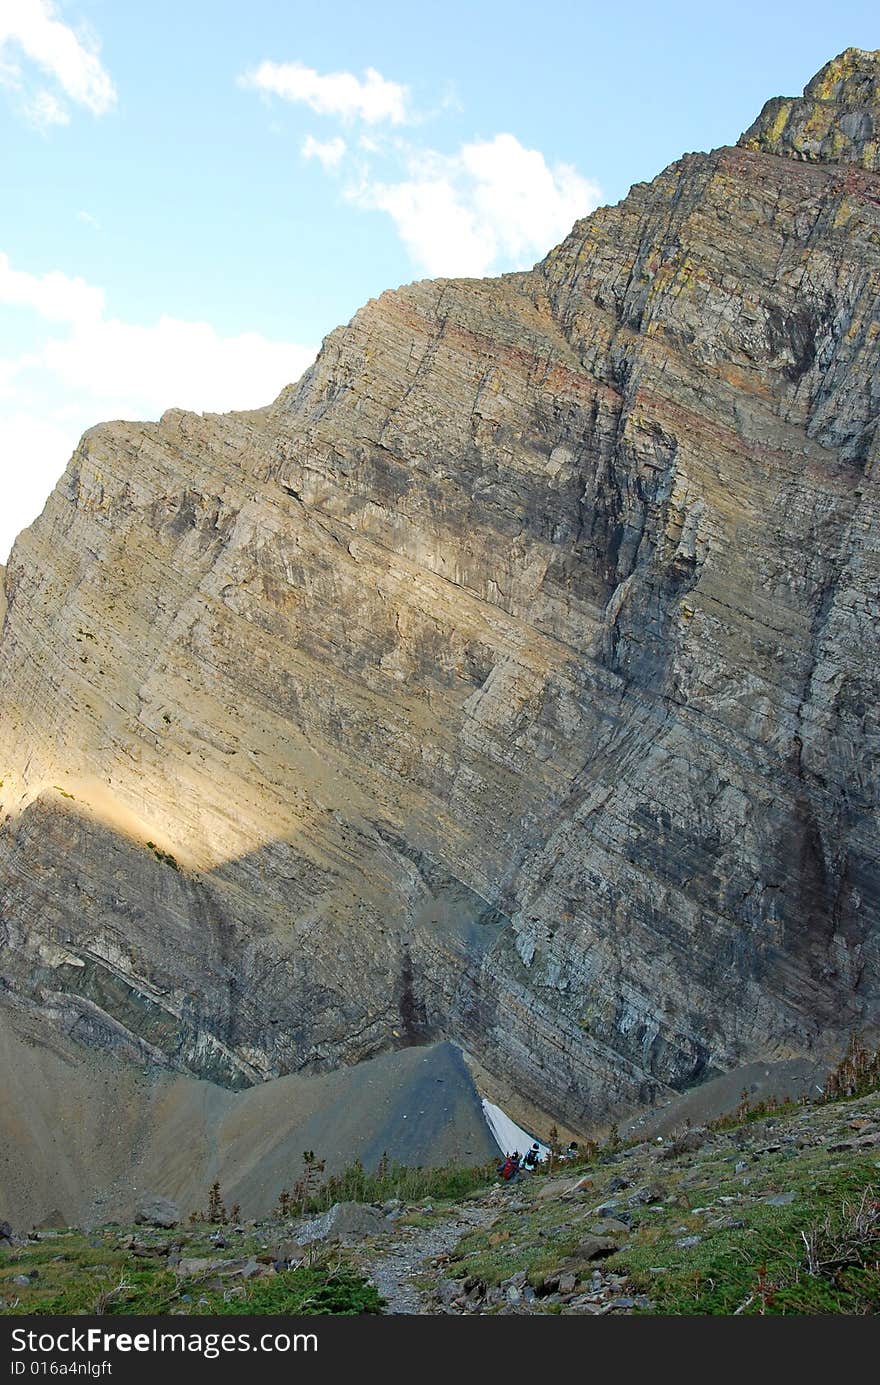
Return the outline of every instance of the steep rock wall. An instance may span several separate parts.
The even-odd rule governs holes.
[[[18,996],[91,1040],[233,1083],[353,1061],[395,1045],[451,1036],[526,1096],[575,1125],[752,1058],[783,1058],[879,1020],[877,777],[880,184],[871,142],[878,118],[877,55],[848,50],[780,114],[766,110],[737,147],[687,157],[582,223],[533,271],[490,281],[427,281],[380,297],[327,339],[315,366],[266,410],[221,417],[168,412],[158,424],[106,424],[87,433],[39,521],[17,540],[5,578],[8,608],[0,649],[0,918],[5,982]]]

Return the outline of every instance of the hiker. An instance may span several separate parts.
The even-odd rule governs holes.
[[[579,1147],[577,1141],[571,1141],[567,1147],[562,1157],[567,1160],[572,1160],[578,1157]]]
[[[510,1181],[514,1179],[519,1167],[519,1158],[518,1153],[514,1155],[508,1154],[505,1159],[499,1170],[501,1178],[506,1181]]]
[[[524,1166],[530,1169],[534,1169],[540,1161],[540,1147],[538,1142],[534,1142],[531,1148],[526,1154],[524,1158]]]

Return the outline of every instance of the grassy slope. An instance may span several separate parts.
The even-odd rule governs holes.
[[[871,1313],[880,1311],[880,1094],[821,1107],[791,1108],[785,1113],[710,1134],[701,1148],[670,1160],[660,1155],[671,1146],[641,1146],[604,1155],[583,1171],[590,1183],[582,1191],[544,1196],[552,1186],[539,1178],[512,1200],[524,1203],[465,1240],[445,1272],[490,1289],[522,1271],[540,1296],[546,1280],[561,1269],[576,1273],[576,1299],[594,1291],[596,1304],[606,1304],[621,1296],[650,1298],[651,1312],[668,1314],[797,1313]],[[596,1210],[611,1203],[607,1216],[631,1218],[630,1227],[611,1232],[620,1249],[604,1260],[587,1262],[577,1249],[586,1236],[603,1231],[603,1216]],[[551,1294],[535,1299],[535,1310],[577,1311]],[[877,1137],[878,1144],[842,1150],[833,1146]],[[659,1199],[646,1205],[636,1199],[648,1187]],[[794,1198],[780,1206],[766,1200],[781,1195]],[[591,1282],[597,1270],[610,1285]]]
[[[168,1266],[167,1247],[180,1241],[180,1232],[147,1232],[135,1227],[138,1241],[146,1250],[137,1254],[126,1248],[132,1237],[114,1227],[87,1235],[71,1231],[27,1246],[5,1259],[0,1270],[0,1288],[4,1314],[222,1314],[341,1314],[381,1312],[381,1301],[376,1291],[336,1255],[318,1254],[302,1267],[244,1281],[238,1276],[209,1272],[179,1276]],[[187,1240],[186,1256],[217,1259],[219,1252],[205,1231]],[[262,1253],[267,1245],[265,1235],[247,1233],[238,1238],[235,1249],[239,1259]],[[31,1280],[27,1287],[16,1285],[12,1277],[26,1275]]]
[[[451,1172],[448,1188],[432,1173],[431,1207],[413,1206],[402,1223],[414,1228],[445,1218],[464,1200],[477,1200],[491,1210],[490,1224],[467,1237],[443,1264],[426,1267],[423,1282],[430,1293],[444,1278],[462,1298],[450,1311],[500,1312],[651,1312],[664,1314],[869,1313],[880,1312],[880,1092],[822,1106],[790,1107],[771,1116],[691,1136],[698,1148],[674,1153],[670,1142],[602,1151],[588,1164],[526,1179],[513,1186],[486,1186],[486,1171],[474,1176],[472,1192],[465,1192],[460,1170]],[[296,1233],[296,1219],[275,1217],[240,1229],[222,1228],[225,1248],[210,1238],[217,1229],[204,1224],[168,1231],[106,1227],[89,1234],[70,1231],[0,1252],[0,1298],[6,1313],[352,1313],[381,1311],[380,1299],[365,1277],[384,1249],[371,1241],[351,1252],[322,1250],[297,1269],[244,1280],[239,1269],[250,1258],[270,1260],[280,1242]],[[169,1263],[168,1250],[230,1262],[202,1273],[179,1275]],[[599,1233],[612,1236],[619,1249],[600,1261],[587,1259],[582,1240]],[[572,1274],[575,1288],[560,1295],[553,1276]],[[499,1287],[519,1273],[522,1297]],[[411,1198],[424,1191],[414,1174],[405,1190]],[[388,1196],[388,1189],[364,1185],[363,1196]],[[27,1286],[13,1283],[22,1274],[29,1276]]]

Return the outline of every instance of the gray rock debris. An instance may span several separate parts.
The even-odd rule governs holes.
[[[344,1244],[356,1242],[370,1236],[387,1235],[390,1230],[385,1215],[378,1209],[369,1205],[352,1202],[335,1203],[326,1213],[299,1224],[296,1229],[297,1238],[304,1245],[320,1241],[338,1241]]]
[[[180,1223],[180,1212],[178,1206],[173,1202],[158,1195],[146,1194],[139,1200],[134,1219],[135,1223],[159,1228],[172,1229]]]

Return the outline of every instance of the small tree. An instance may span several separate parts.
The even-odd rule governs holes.
[[[357,1156],[343,1172],[342,1179],[346,1197],[354,1201],[361,1201],[364,1197],[366,1185],[366,1175],[362,1161]]]
[[[297,1184],[297,1189],[300,1193],[301,1210],[305,1211],[308,1205],[317,1195],[320,1187],[321,1179],[326,1167],[326,1160],[318,1158],[313,1150],[303,1151],[304,1174]]]
[[[555,1123],[549,1128],[548,1139],[549,1153],[547,1161],[547,1166],[548,1172],[552,1172],[555,1162],[558,1158],[561,1152],[561,1143],[558,1129]]]
[[[823,1092],[824,1099],[828,1100],[865,1095],[880,1086],[880,1048],[871,1056],[860,1034],[852,1033],[846,1051],[836,1068],[828,1075]]]
[[[207,1216],[208,1221],[215,1224],[224,1223],[229,1219],[222,1198],[219,1178],[211,1186],[209,1193]]]

